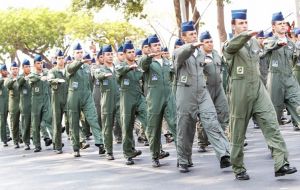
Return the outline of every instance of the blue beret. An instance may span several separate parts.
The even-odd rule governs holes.
[[[294,31],[294,33],[296,36],[300,34],[300,28],[295,28]]]
[[[22,63],[22,65],[30,65],[30,61],[28,59],[24,59]]]
[[[6,64],[1,64],[0,67],[1,72],[2,70],[7,71],[7,69]]]
[[[202,41],[206,39],[211,39],[212,38],[209,32],[207,31],[203,32],[202,32],[200,36],[200,41]]]
[[[147,45],[149,45],[148,40],[148,38],[144,39],[146,40],[143,40],[142,44],[142,48]]]
[[[100,49],[97,54],[97,58],[98,58],[103,54],[102,49],[102,47],[100,47]]]
[[[130,49],[134,49],[134,47],[131,41],[126,41],[123,46],[123,50],[125,51]]]
[[[272,22],[277,21],[283,21],[284,19],[284,18],[281,12],[276,12],[278,13],[273,13],[272,18]]]
[[[233,10],[231,11],[232,15],[232,20],[237,19],[241,19],[246,20],[247,18],[247,9],[243,9],[239,10]]]
[[[86,53],[83,57],[84,60],[91,60],[92,59],[89,53]]]
[[[178,45],[176,46],[181,46],[185,43],[180,39],[177,39],[175,42],[175,46]]]
[[[168,48],[166,47],[164,47],[160,49],[162,50],[160,51],[164,52],[168,52]]]
[[[123,46],[122,45],[118,48],[117,52],[123,52]]]
[[[228,33],[229,40],[230,39],[234,38],[233,37],[233,34],[232,33]]]
[[[112,48],[111,45],[104,45],[102,49],[103,54],[104,53],[108,52],[112,52]]]
[[[43,63],[43,68],[46,68],[46,63]]]
[[[91,62],[93,63],[96,63],[95,57],[94,59],[93,57]]]
[[[271,31],[265,34],[265,38],[268,38],[273,36],[273,32]]]
[[[160,41],[157,36],[156,34],[149,36],[148,39],[148,44],[155,43],[161,42]]]
[[[73,50],[82,50],[82,47],[80,43],[76,43],[73,48]]]
[[[41,56],[41,55],[36,54],[34,58],[34,62],[41,62],[43,60]]]
[[[18,65],[14,60],[11,64],[11,67],[18,67]]]
[[[55,56],[58,57],[63,57],[64,55],[64,54],[61,50],[57,50]]]
[[[194,26],[194,22],[193,21],[189,21],[187,22],[183,22],[181,25],[181,31],[183,32],[192,31],[196,30]]]
[[[140,49],[136,49],[135,52],[136,57],[137,56],[141,56],[142,55],[142,51]]]
[[[260,36],[260,38],[264,38],[265,36],[263,30],[261,31],[255,36],[259,38]]]
[[[54,65],[58,64],[56,63],[58,62],[54,60],[52,63]]]
[[[70,55],[68,55],[65,59],[66,63],[68,61],[72,61],[72,59]]]

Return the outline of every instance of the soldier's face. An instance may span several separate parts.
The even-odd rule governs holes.
[[[186,33],[182,35],[182,39],[187,43],[193,43],[197,42],[197,33],[195,29],[194,31],[190,31],[184,32]]]
[[[111,52],[107,52],[103,53],[103,62],[105,63],[112,64],[113,62],[113,53]]]
[[[235,23],[236,24],[232,25],[232,27],[235,32],[235,34],[239,34],[248,30],[248,24],[247,20],[241,19],[235,19]]]
[[[153,53],[160,53],[161,51],[161,46],[160,42],[156,43],[151,43],[150,46],[150,52]]]
[[[204,39],[203,42],[203,50],[206,52],[210,52],[208,53],[212,52],[214,45],[213,44],[213,40],[211,39]]]
[[[273,31],[278,34],[285,34],[287,32],[288,26],[285,21],[275,21],[275,22],[272,26]]]
[[[122,52],[118,52],[117,55],[118,60],[121,62],[123,62],[125,59],[124,53]]]
[[[182,46],[176,45],[175,45],[174,49],[177,49]]]
[[[56,58],[57,64],[57,66],[62,67],[64,67],[65,62],[63,58],[64,57],[58,57]]]
[[[164,52],[162,55],[163,58],[169,59],[170,55],[169,52]]]
[[[18,67],[11,67],[11,72],[13,76],[17,76],[19,71]]]
[[[126,50],[125,56],[127,61],[128,60],[130,62],[136,61],[135,60],[135,53],[134,49],[129,49],[131,50],[127,49],[129,50]]]
[[[43,65],[42,62],[38,62],[38,61],[34,63],[34,66],[37,71],[41,71],[43,69]]]
[[[265,38],[261,37],[257,37],[257,40],[260,45],[263,46],[263,41],[264,43]]]
[[[150,52],[150,47],[148,45],[144,45],[142,49],[143,54],[148,55]]]
[[[23,73],[26,75],[30,74],[30,66],[28,65],[24,65],[23,68]]]
[[[100,55],[98,58],[98,63],[102,65],[103,63],[103,55]]]
[[[74,56],[75,60],[82,60],[83,56],[83,51],[81,50],[75,50],[74,52]]]
[[[8,71],[6,70],[2,70],[1,73],[2,77],[5,78],[7,77],[8,73]]]

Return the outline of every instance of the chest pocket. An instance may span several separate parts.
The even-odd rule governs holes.
[[[41,92],[42,90],[40,85],[34,85],[32,89],[32,94],[36,96],[41,95]]]

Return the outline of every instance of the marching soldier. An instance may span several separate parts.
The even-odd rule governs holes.
[[[119,88],[116,80],[115,69],[113,63],[113,54],[111,45],[105,45],[102,50],[103,58],[103,65],[95,74],[95,78],[99,80],[100,87],[101,93],[101,110],[102,132],[104,140],[104,144],[107,154],[106,156],[107,160],[114,160],[113,151],[113,130],[114,120],[120,120],[119,107],[119,98],[120,100],[119,92]]]
[[[32,127],[33,143],[35,147],[33,152],[39,152],[42,150],[40,140],[40,132],[42,132],[46,147],[52,144],[52,132],[51,119],[52,121],[51,112],[50,102],[49,85],[46,74],[43,70],[42,59],[41,55],[35,55],[34,60],[34,70],[29,76],[29,83],[31,87],[31,121]]]
[[[104,146],[101,142],[102,136],[98,122],[95,105],[92,96],[91,92],[90,77],[90,73],[89,66],[86,65],[82,59],[83,57],[83,51],[81,46],[79,43],[74,46],[74,61],[68,65],[66,69],[67,73],[67,77],[69,81],[67,102],[67,106],[70,125],[72,129],[72,140],[74,155],[74,157],[80,157],[80,150],[79,124],[80,114],[82,110],[87,121],[90,125],[94,136],[95,144],[99,149],[99,154],[102,154]]]
[[[147,114],[145,97],[144,96],[140,82],[142,78],[143,74],[142,70],[138,66],[135,60],[135,52],[134,47],[130,41],[125,43],[123,47],[124,49],[125,62],[117,66],[116,69],[118,82],[120,85],[120,108],[121,122],[123,138],[123,153],[125,158],[127,159],[126,164],[130,165],[134,164],[133,158],[143,153],[139,150],[135,150],[134,146],[135,147],[133,135],[134,121],[136,117],[141,123],[142,129],[146,130],[146,114]]]
[[[8,107],[8,90],[4,84],[4,83],[7,78],[8,72],[7,73],[7,68],[5,64],[1,64],[0,67],[0,106],[0,127],[1,141],[3,142],[3,146],[6,147],[8,146],[7,141],[8,143],[8,138],[9,130],[7,126]]]
[[[26,59],[24,59],[22,63],[23,73],[18,77],[17,81],[19,86],[20,98],[20,107],[21,121],[23,129],[22,137],[25,144],[25,150],[30,150],[30,146],[31,128],[31,87],[30,87],[28,78],[30,74],[30,61]]]
[[[177,49],[175,53],[175,69],[177,74],[176,79],[177,90],[176,91],[177,121],[177,150],[179,171],[184,173],[189,171],[188,167],[192,167],[192,147],[194,138],[196,122],[199,118],[206,132],[209,141],[212,145],[220,162],[220,168],[228,167],[231,165],[229,159],[229,143],[217,119],[217,114],[212,100],[206,87],[206,83],[204,79],[203,68],[204,61],[203,60],[204,55],[197,49],[204,44],[201,42],[197,42],[197,33],[194,27],[193,21],[182,23],[182,38],[186,44]]]
[[[57,154],[59,154],[63,153],[62,148],[62,120],[63,114],[66,110],[66,104],[68,91],[68,87],[64,62],[64,55],[62,51],[59,49],[56,53],[56,61],[57,63],[55,67],[51,69],[48,73],[48,81],[50,82],[51,90],[51,94],[52,116],[53,138],[53,147]]]
[[[20,107],[19,109],[20,96],[18,84],[17,79],[19,73],[19,69],[17,64],[18,63],[14,62],[11,65],[11,73],[7,80],[5,82],[5,86],[7,87],[9,95],[8,108],[8,110],[10,114],[10,125],[12,133],[13,140],[15,147],[15,148],[19,148],[19,143],[21,134],[20,133],[19,122],[20,124]]]
[[[258,34],[257,32],[248,30],[248,26],[246,10],[232,10],[232,27],[234,31],[234,37],[228,42],[224,43],[223,53],[226,59],[228,66],[230,78],[230,127],[232,148],[231,153],[231,161],[236,179],[241,180],[249,180],[249,176],[246,171],[244,163],[244,154],[243,154],[245,135],[249,120],[252,116],[255,117],[258,123],[261,128],[274,160],[275,177],[295,173],[297,169],[289,166],[288,158],[288,154],[284,140],[281,135],[278,122],[276,118],[276,112],[269,96],[260,78],[258,69],[259,61],[259,52],[260,48],[258,42],[252,37]]]

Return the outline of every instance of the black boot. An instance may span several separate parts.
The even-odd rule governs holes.
[[[114,160],[114,157],[112,153],[109,153],[106,155],[106,159],[109,160]]]
[[[179,172],[181,173],[185,173],[189,172],[188,165],[186,164],[178,164]]]
[[[134,162],[132,158],[128,158],[125,164],[128,165],[133,165],[134,163]]]
[[[78,151],[74,151],[73,155],[75,156],[73,157],[80,157],[81,156],[79,152],[79,149]]]
[[[3,147],[7,147],[8,145],[8,143],[7,142],[3,142]]]
[[[282,166],[279,170],[275,172],[275,177],[283,176],[287,174],[292,174],[297,172],[297,171],[296,167],[290,167],[289,164],[285,164],[287,165]]]
[[[222,157],[221,158],[220,164],[220,168],[223,168],[221,169],[226,168],[231,166],[230,157],[228,156],[224,156]]]
[[[250,178],[248,174],[247,175],[246,171],[236,174],[236,179],[241,180],[249,180]]]
[[[16,143],[14,147],[16,149],[20,148],[19,143]]]
[[[159,159],[162,159],[169,156],[170,155],[169,152],[168,152],[161,150],[160,154],[159,155]]]
[[[30,148],[29,144],[25,144],[25,146],[24,150],[30,150]]]
[[[35,152],[39,152],[43,149],[39,146],[37,147],[35,147],[33,151]]]
[[[52,139],[48,138],[44,138],[45,144],[45,146],[50,146],[52,143]]]
[[[100,155],[105,154],[106,151],[103,144],[101,144],[97,147],[99,147],[99,153]]]
[[[156,168],[159,167],[160,167],[160,163],[158,158],[154,158],[156,159],[152,159],[152,167]]]

